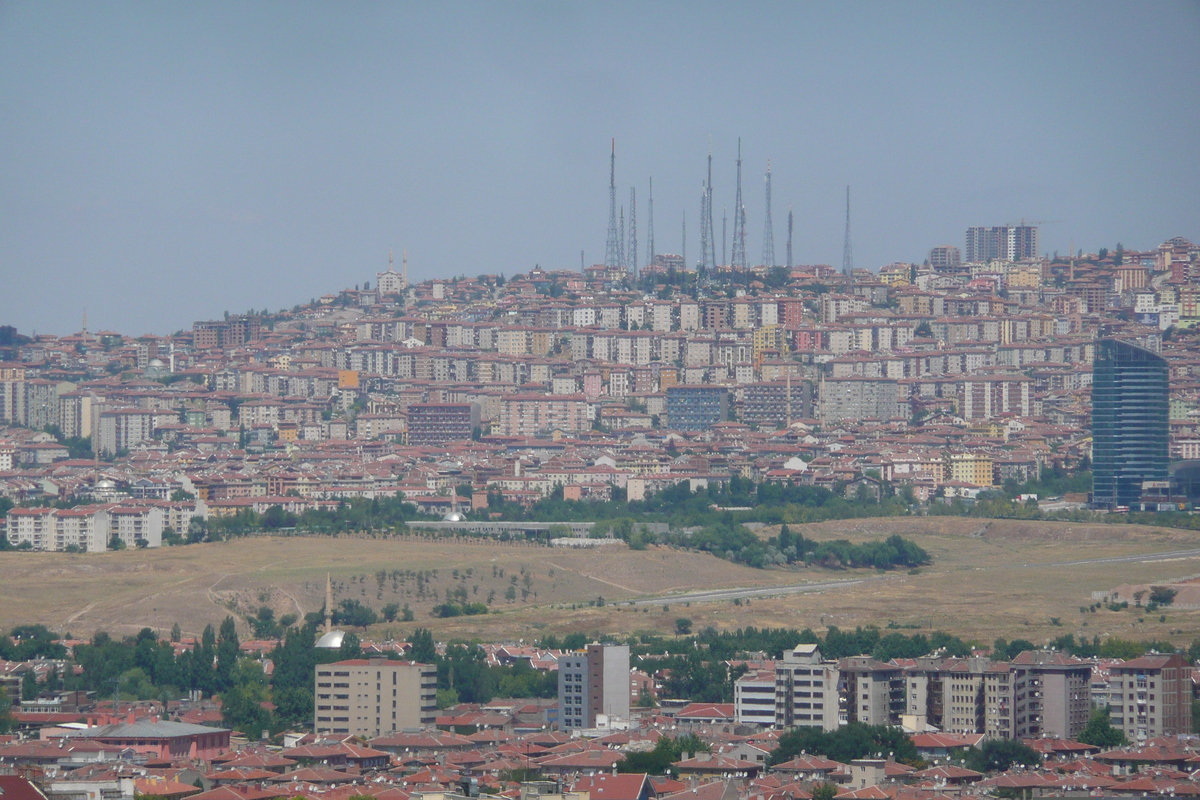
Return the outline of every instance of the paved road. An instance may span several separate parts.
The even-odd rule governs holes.
[[[1200,557],[1200,548],[1176,551],[1133,555],[1093,559],[1035,564],[1022,564],[1023,567],[1071,566],[1114,563],[1149,562]]]
[[[727,589],[690,592],[649,599],[635,600],[634,604],[640,606],[654,606],[685,602],[699,602],[718,601],[753,597],[774,596],[827,590],[857,585],[868,582],[883,580],[889,576],[872,576],[872,577],[813,583],[794,584],[765,587]]]
[[[898,574],[843,580],[762,587],[696,591],[634,601],[635,606],[658,606],[688,602],[706,602],[732,600],[738,598],[764,597],[823,591],[896,578]],[[1195,549],[1069,561],[1020,564],[1019,568],[1065,567],[1113,563],[1153,562],[1187,558],[1200,558],[1200,548]]]

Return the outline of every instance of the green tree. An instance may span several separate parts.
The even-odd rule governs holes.
[[[271,713],[262,705],[270,699],[267,680],[259,663],[246,658],[238,666],[237,670],[230,677],[232,685],[221,693],[222,705],[222,715],[224,723],[233,729],[242,731],[248,738],[254,740],[259,739],[263,731],[269,731],[272,726]]]
[[[218,690],[223,690],[232,685],[233,679],[232,673],[240,654],[240,644],[236,629],[236,624],[233,616],[227,616],[221,624],[216,649],[216,665],[215,684]]]
[[[1100,708],[1093,711],[1087,724],[1083,730],[1077,737],[1078,741],[1107,749],[1120,746],[1126,743],[1126,739],[1122,731],[1113,727],[1110,721],[1108,708]]]
[[[980,772],[1005,772],[1015,764],[1033,767],[1041,766],[1042,758],[1036,751],[1018,740],[993,739],[985,741],[981,748],[969,748],[961,752],[963,762],[967,768]]]
[[[339,660],[343,660],[356,659],[362,656],[361,642],[358,636],[352,632],[346,632],[338,651],[338,656]]]
[[[677,635],[687,635],[691,633],[692,626],[692,622],[690,619],[681,617],[675,620],[675,630]]]
[[[1160,606],[1168,606],[1173,603],[1177,594],[1177,590],[1167,586],[1152,586],[1150,592],[1149,599],[1151,603]]]
[[[779,738],[777,747],[771,754],[770,763],[774,764],[789,760],[802,752],[823,755],[833,760],[848,763],[854,759],[870,757],[880,753],[893,753],[897,761],[905,763],[915,762],[919,758],[915,747],[907,736],[898,728],[866,725],[862,723],[853,722],[828,733],[816,728],[795,728]]]
[[[836,784],[823,782],[815,785],[811,788],[811,793],[813,800],[833,800],[839,792],[839,788]]]
[[[16,723],[11,711],[12,706],[11,701],[4,687],[0,686],[0,734],[6,734],[12,731],[15,727]]]
[[[409,639],[410,647],[409,656],[412,661],[427,664],[435,664],[437,660],[436,648],[431,631],[423,628],[416,628]]]
[[[675,739],[665,736],[660,737],[654,748],[649,751],[630,753],[617,765],[618,771],[624,773],[645,773],[661,775],[676,761],[681,760],[685,754],[691,755],[700,752],[708,752],[708,746],[694,734],[688,734]]]

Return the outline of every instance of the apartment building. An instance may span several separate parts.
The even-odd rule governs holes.
[[[824,662],[818,644],[800,644],[791,650],[784,651],[782,660],[776,662],[775,675],[775,726],[780,728],[803,727],[818,727],[825,731],[837,730],[839,723],[838,669],[836,663]]]
[[[1087,725],[1091,707],[1090,682],[1092,664],[1054,651],[1025,651],[1008,663],[982,658],[917,658],[916,663],[905,668],[906,713],[947,733],[984,734],[990,738],[1074,738]]]
[[[899,383],[895,379],[852,376],[834,378],[826,376],[822,379],[819,391],[821,418],[824,423],[870,419],[887,420],[906,415],[899,400]]]
[[[630,714],[630,651],[628,645],[604,644],[589,644],[584,651],[561,656],[558,661],[558,677],[559,729],[566,731],[595,728],[599,717],[628,719]]]
[[[1010,738],[1017,739],[1050,737],[1073,738],[1087,725],[1091,707],[1090,688],[1091,664],[1053,651],[1025,651],[1008,663],[993,663],[985,675],[985,729],[983,733],[990,738]]]
[[[1130,742],[1140,742],[1157,737],[1191,733],[1191,698],[1192,668],[1183,655],[1177,653],[1168,655],[1152,654],[1113,666],[1110,670],[1110,723],[1121,730]]]
[[[449,442],[470,440],[475,429],[480,426],[481,408],[478,403],[420,403],[408,405],[408,444],[413,446],[440,445]]]
[[[905,670],[906,692],[906,713],[947,733],[975,734],[985,728],[984,677],[992,662],[985,658],[949,659],[926,657],[917,659],[915,665]]]
[[[317,666],[315,672],[316,683],[314,731],[317,735],[349,735],[372,738],[401,730],[433,725],[436,720],[436,667],[413,662],[391,661],[384,658],[346,660]]]
[[[776,670],[772,669],[752,669],[741,676],[734,682],[734,696],[735,720],[737,724],[770,727],[775,724],[775,700]]]
[[[502,397],[500,412],[497,422],[498,434],[504,436],[525,436],[530,437],[548,434],[553,431],[576,432],[587,430],[591,425],[586,398],[582,395],[554,395],[514,394]]]
[[[942,272],[957,269],[961,262],[961,252],[958,247],[951,245],[940,245],[931,249],[928,259],[930,267],[935,271]]]
[[[690,431],[707,430],[715,424],[726,420],[729,406],[729,392],[725,387],[709,385],[681,385],[667,387],[667,426],[673,429]]]
[[[1038,257],[1039,231],[1038,226],[1020,225],[1007,225],[1003,226],[974,226],[967,229],[966,236],[966,262],[985,262],[997,259],[1015,261]]]
[[[747,384],[743,391],[742,421],[768,429],[782,427],[791,421],[812,417],[812,388],[809,382],[797,379],[789,381],[767,381]]]
[[[78,506],[67,509],[39,508],[14,508],[6,515],[9,542],[17,546],[27,543],[33,550],[63,552],[69,548],[90,552],[104,552],[113,538],[117,538],[128,548],[161,546],[163,530],[175,519],[189,522],[193,513],[175,512],[173,507],[186,504],[128,502]]]
[[[155,419],[155,413],[151,410],[128,408],[101,411],[99,415],[98,435],[96,445],[101,455],[111,456],[120,451],[130,449],[136,445],[153,439]]]
[[[994,462],[991,457],[980,453],[969,452],[965,453],[951,453],[946,460],[946,471],[951,481],[962,482],[982,487],[989,487],[993,485],[994,477]]]
[[[839,687],[845,721],[876,725],[898,725],[905,710],[905,686],[903,669],[895,664],[886,664],[868,656],[845,658],[838,662]]]

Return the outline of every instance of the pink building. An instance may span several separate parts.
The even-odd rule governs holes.
[[[126,748],[161,759],[192,758],[207,761],[230,750],[231,730],[164,720],[151,717],[88,728],[70,734],[70,738],[98,742]]]

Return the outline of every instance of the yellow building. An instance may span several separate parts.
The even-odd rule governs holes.
[[[774,324],[761,327],[753,331],[752,352],[755,363],[759,363],[761,351],[769,349],[779,351],[779,355],[784,356],[788,353],[786,332],[783,325]]]
[[[949,480],[968,483],[982,487],[989,487],[993,485],[993,459],[989,456],[972,453],[956,453],[950,455],[948,459],[948,466]]]

